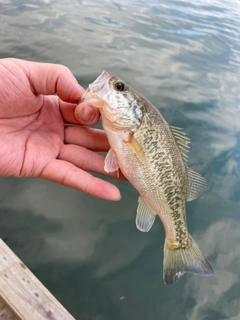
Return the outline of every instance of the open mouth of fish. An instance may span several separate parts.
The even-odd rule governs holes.
[[[109,89],[108,83],[111,76],[105,71],[103,71],[97,79],[91,84],[89,86],[85,92],[80,99],[79,103],[85,101],[97,106],[97,104],[108,91]]]

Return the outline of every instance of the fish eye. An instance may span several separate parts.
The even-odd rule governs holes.
[[[119,81],[115,83],[114,87],[116,91],[124,91],[126,86],[125,87],[125,83]]]

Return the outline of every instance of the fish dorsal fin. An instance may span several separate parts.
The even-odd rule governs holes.
[[[207,181],[199,174],[193,170],[189,168],[187,168],[188,174],[188,186],[187,201],[191,201],[194,200],[200,196],[207,186]]]
[[[170,128],[176,141],[182,156],[183,160],[186,166],[188,161],[188,157],[187,153],[189,152],[190,145],[189,147],[190,141],[190,140],[186,135],[182,128],[174,127],[175,126],[170,126]]]
[[[119,165],[115,154],[113,150],[111,149],[110,149],[107,154],[104,162],[104,171],[108,173],[111,172],[117,171],[119,169]]]
[[[137,214],[136,219],[136,225],[139,230],[143,232],[148,232],[151,228],[155,220],[156,216],[146,205],[142,199],[143,198],[139,197],[138,202]]]

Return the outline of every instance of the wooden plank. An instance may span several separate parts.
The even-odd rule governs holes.
[[[8,319],[14,320],[16,319],[23,320],[75,320],[68,312],[31,272],[25,265],[10,249],[0,238],[0,297],[5,305],[16,317]]]
[[[4,302],[0,299],[0,320],[18,320],[20,319],[16,317],[7,307]]]

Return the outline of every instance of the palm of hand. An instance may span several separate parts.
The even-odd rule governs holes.
[[[80,119],[76,111],[80,109],[81,105],[77,106],[76,102],[84,91],[77,83],[70,71],[65,67],[57,65],[36,63],[13,59],[1,59],[0,65],[0,176],[33,177],[39,177],[54,181],[83,191],[100,198],[112,200],[118,200],[120,196],[119,191],[116,187],[109,183],[93,176],[85,171],[90,171],[105,174],[103,168],[104,156],[95,151],[108,151],[109,147],[104,131],[76,126],[78,124],[90,125]],[[98,120],[98,116],[90,123],[95,124]],[[65,122],[76,125],[65,127]],[[117,176],[117,173],[112,173],[111,176]]]
[[[53,160],[57,159],[61,149],[64,145],[64,124],[59,106],[59,98],[56,96],[42,96],[33,92],[26,75],[20,73],[20,79],[13,76],[10,71],[8,75],[8,85],[12,88],[17,88],[17,90],[11,90],[12,94],[9,100],[4,99],[7,103],[3,104],[0,109],[0,143],[1,147],[0,154],[0,175],[27,176],[40,176],[44,170]]]

